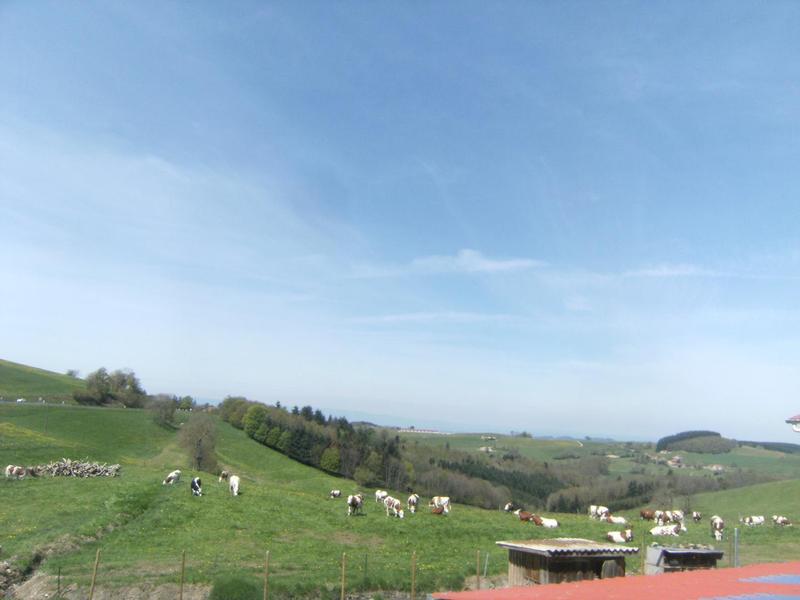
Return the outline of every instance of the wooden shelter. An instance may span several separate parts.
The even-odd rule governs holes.
[[[508,549],[508,586],[557,583],[625,576],[625,556],[638,553],[638,548],[600,543],[580,538],[557,538],[553,539],[522,541],[497,541],[497,545]]]
[[[723,558],[725,552],[708,547],[668,547],[656,545],[647,547],[644,574],[650,575],[668,572],[716,568],[717,561]]]

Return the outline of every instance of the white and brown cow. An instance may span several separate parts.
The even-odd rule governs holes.
[[[614,516],[609,513],[603,520],[609,523],[621,525],[627,525],[627,520],[622,516]]]
[[[725,524],[723,519],[717,515],[713,515],[710,520],[711,530],[712,534],[716,541],[722,541]]]
[[[360,494],[349,495],[347,498],[347,503],[348,509],[347,514],[348,516],[355,515],[359,513],[363,513],[363,496],[359,493]]]
[[[8,465],[5,470],[5,477],[10,478],[22,479],[28,474],[34,475],[34,471],[25,467],[13,465]]]
[[[387,495],[384,499],[384,503],[386,510],[386,516],[388,517],[392,515],[402,519],[404,518],[404,512],[402,504],[399,500]]]
[[[606,515],[610,513],[609,509],[605,506],[599,505],[589,505],[589,514],[590,518],[595,519],[603,519]]]
[[[434,508],[442,508],[444,514],[449,514],[450,510],[451,510],[450,499],[449,497],[439,496],[434,496],[430,501],[428,506]]]
[[[341,490],[337,489],[334,489],[329,492],[329,498],[333,499],[335,498],[339,498],[341,495]]]
[[[375,497],[376,503],[380,503],[384,501],[385,498],[389,496],[388,491],[378,489],[375,493]]]
[[[227,481],[230,475],[228,471],[224,470],[220,473],[219,479],[219,483],[224,482],[222,481]]]
[[[168,474],[166,478],[163,480],[162,485],[170,484],[171,485],[176,483],[180,480],[181,474],[181,470],[174,470]]]
[[[190,483],[190,489],[193,496],[202,496],[202,483],[200,477],[193,477]]]
[[[752,526],[759,526],[765,524],[765,517],[762,515],[754,515],[748,516],[740,519],[740,522],[749,527]]]
[[[229,475],[229,487],[230,491],[233,496],[238,496],[240,492],[240,480],[239,476],[235,475]]]
[[[418,494],[412,493],[407,500],[407,507],[411,513],[416,513],[416,510],[419,503],[420,498]]]
[[[629,542],[633,540],[633,534],[631,529],[627,529],[623,531],[614,531],[606,533],[606,539],[611,542],[619,544]]]
[[[781,526],[791,526],[792,524],[788,518],[784,516],[773,515],[772,518],[774,525]]]
[[[680,524],[671,524],[669,525],[661,525],[654,527],[650,530],[650,534],[656,536],[678,536],[681,530]]]
[[[697,511],[693,511],[692,514],[692,518],[695,523],[701,522],[702,518],[702,513]]]
[[[544,517],[540,517],[541,523],[539,524],[545,528],[559,528],[559,523],[556,519]]]

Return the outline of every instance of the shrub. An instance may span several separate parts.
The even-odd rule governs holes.
[[[253,578],[240,576],[226,575],[216,579],[213,584],[212,590],[209,596],[209,600],[260,600],[263,596],[263,590],[258,581]]]

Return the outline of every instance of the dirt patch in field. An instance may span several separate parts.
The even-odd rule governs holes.
[[[179,595],[178,584],[150,585],[144,585],[116,588],[107,588],[99,587],[95,589],[94,600],[175,600]],[[57,582],[55,577],[38,574],[13,590],[8,598],[31,600],[49,600],[55,597],[57,592]],[[184,585],[183,598],[187,600],[207,600],[211,590],[211,586],[191,585]],[[85,600],[89,590],[72,585],[61,590],[61,597],[65,600]]]
[[[332,537],[335,542],[340,544],[361,547],[367,547],[371,549],[375,549],[380,548],[383,544],[379,538],[364,538],[363,536],[349,532],[338,531],[334,533]]]

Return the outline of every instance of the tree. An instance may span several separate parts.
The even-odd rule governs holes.
[[[145,405],[146,398],[146,394],[134,372],[130,370],[116,370],[108,377],[112,396],[114,399],[120,402],[125,406],[131,408],[139,408]]]
[[[178,403],[178,409],[190,411],[194,409],[196,405],[195,401],[192,397],[187,395],[181,398]]]
[[[76,369],[69,369],[65,372],[67,376],[73,378],[78,378],[80,372]]]
[[[151,409],[153,421],[157,424],[163,427],[168,427],[173,426],[175,413],[177,404],[175,397],[164,394],[159,394],[151,399],[149,409]]]
[[[194,413],[180,430],[179,443],[189,454],[190,461],[194,468],[208,472],[214,472],[218,469],[215,451],[217,434],[215,418],[203,413]]]
[[[253,403],[247,410],[242,420],[244,430],[247,435],[252,438],[256,432],[265,420],[267,416],[267,411],[265,406],[258,403]]]

